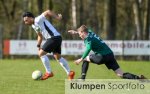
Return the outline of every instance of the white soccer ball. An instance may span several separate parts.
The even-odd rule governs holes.
[[[38,70],[35,70],[32,74],[32,79],[36,80],[40,80],[42,76],[42,72]]]

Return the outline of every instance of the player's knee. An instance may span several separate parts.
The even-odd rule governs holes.
[[[42,55],[40,51],[38,53],[39,58],[40,57],[42,56]]]
[[[90,60],[90,56],[87,56],[85,60],[89,62],[92,62]]]
[[[44,55],[45,55],[47,54],[43,51],[41,49],[38,53],[39,58],[40,57]]]
[[[61,57],[61,55],[57,53],[56,53],[53,55],[56,60],[59,60]]]

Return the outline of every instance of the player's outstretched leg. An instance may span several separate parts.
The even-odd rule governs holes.
[[[146,77],[144,75],[138,76],[137,75],[126,72],[127,73],[123,73],[123,78],[126,79],[146,79]]]
[[[146,77],[142,76],[144,75],[138,76],[137,75],[127,72],[124,73],[119,67],[116,71],[115,69],[115,73],[120,77],[124,79],[146,79]]]
[[[124,73],[119,67],[116,71],[115,69],[115,73],[120,77],[124,79],[146,79],[146,77],[142,75],[140,76],[127,72]]]

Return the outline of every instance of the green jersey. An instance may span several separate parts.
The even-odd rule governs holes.
[[[84,43],[86,47],[86,49],[83,55],[82,56],[83,59],[88,55],[91,50],[96,54],[106,55],[107,54],[114,53],[112,51],[105,43],[102,39],[99,38],[101,37],[99,37],[94,33],[90,31],[89,31],[87,36],[84,40]]]

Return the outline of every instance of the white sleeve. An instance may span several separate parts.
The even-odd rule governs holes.
[[[36,32],[40,32],[41,30],[41,28],[39,27],[42,22],[43,24],[43,21],[47,18],[43,15],[45,14],[42,14],[40,15],[36,17],[35,17],[34,21],[34,25],[32,25],[32,27]]]
[[[47,18],[43,15],[45,14],[42,14],[38,16],[35,18],[35,23],[39,23]]]

